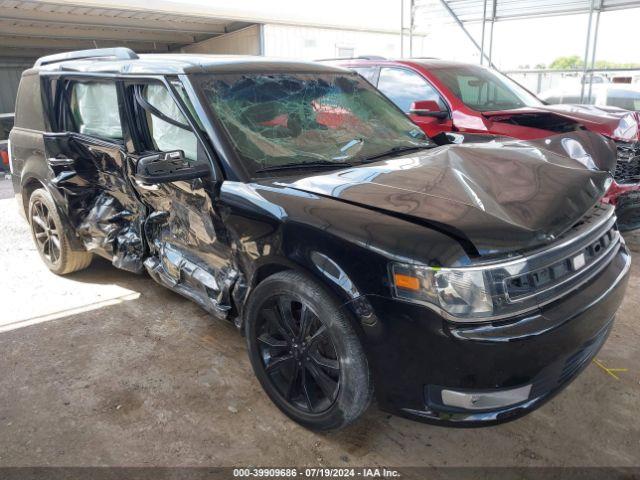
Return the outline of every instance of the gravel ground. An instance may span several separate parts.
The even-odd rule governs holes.
[[[480,429],[449,429],[412,422],[383,413],[373,405],[362,420],[344,431],[331,434],[312,433],[291,422],[271,404],[251,372],[243,340],[232,326],[212,319],[197,306],[154,283],[150,278],[120,271],[98,258],[88,270],[62,278],[49,273],[40,261],[30,237],[26,222],[19,216],[6,180],[0,180],[0,297],[2,301],[0,327],[0,466],[154,466],[304,465],[309,466],[638,466],[640,462],[640,322],[640,266],[635,261],[627,295],[612,334],[597,357],[605,367],[627,369],[611,375],[594,363],[560,395],[535,412],[510,424]],[[630,235],[627,239],[639,257],[640,235]]]

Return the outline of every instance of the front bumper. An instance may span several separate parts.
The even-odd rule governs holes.
[[[614,316],[624,296],[631,258],[623,243],[619,249],[612,261],[597,275],[577,290],[531,314],[505,322],[467,326],[452,325],[427,308],[382,297],[370,297],[369,301],[378,319],[374,325],[364,327],[368,352],[373,369],[378,402],[381,408],[403,416],[427,422],[459,426],[477,426],[499,423],[517,418],[535,409],[563,388],[586,367],[605,341],[611,329]],[[470,409],[445,404],[442,397],[442,390],[482,395],[523,389],[529,386],[526,398],[518,403],[485,409]]]

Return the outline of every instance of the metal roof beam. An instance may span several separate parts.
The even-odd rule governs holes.
[[[499,21],[580,14],[588,14],[590,10],[590,0],[496,0],[497,13],[494,21]],[[435,6],[445,3],[453,11],[460,22],[464,24],[482,22],[484,5],[484,0],[423,0],[418,7],[424,10],[432,10]],[[601,0],[599,10],[603,12],[635,8],[640,8],[640,0]],[[438,18],[444,18],[444,11]],[[429,16],[433,18],[431,11]]]
[[[75,39],[120,40],[125,39],[136,41],[188,44],[216,35],[210,33],[205,37],[158,30],[152,31],[140,31],[132,29],[119,28],[115,26],[92,28],[74,28],[73,22],[64,25],[41,21],[28,21],[16,22],[6,18],[0,14],[0,33],[7,35],[29,37],[45,37]]]
[[[95,27],[100,28],[120,28],[124,27],[144,31],[161,31],[185,34],[208,35],[225,33],[225,21],[223,20],[213,23],[187,21],[181,20],[185,17],[176,15],[173,20],[148,19],[131,17],[81,14],[67,13],[59,13],[54,11],[32,10],[16,8],[0,7],[0,18],[8,20],[37,21],[62,25]]]
[[[9,47],[22,48],[26,50],[32,48],[41,48],[67,50],[77,50],[99,48],[105,48],[123,46],[130,48],[135,51],[158,52],[169,52],[169,45],[165,43],[153,42],[139,42],[124,40],[101,40],[97,41],[86,39],[68,39],[6,36],[4,30],[0,36],[0,46]]]

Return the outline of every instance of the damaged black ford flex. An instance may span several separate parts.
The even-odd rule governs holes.
[[[358,75],[327,65],[237,57],[135,54],[124,48],[44,57],[23,75],[18,94],[15,127],[10,136],[11,163],[16,197],[31,226],[33,238],[45,263],[54,273],[66,274],[89,266],[93,254],[108,258],[117,268],[147,273],[157,282],[193,300],[216,317],[233,321],[246,336],[252,366],[266,393],[283,412],[301,424],[314,429],[340,428],[359,418],[375,394],[379,407],[411,418],[452,425],[485,425],[513,419],[536,408],[567,384],[587,365],[606,339],[625,290],[630,257],[618,232],[612,207],[598,202],[610,184],[616,156],[608,140],[589,132],[575,132],[532,142],[511,140],[435,146],[400,110]]]

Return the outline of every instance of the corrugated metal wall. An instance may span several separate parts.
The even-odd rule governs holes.
[[[16,95],[22,71],[28,68],[32,65],[22,64],[0,63],[0,113],[9,113],[14,112]]]

